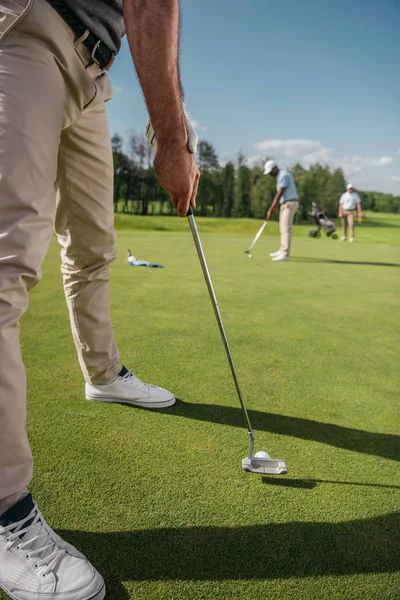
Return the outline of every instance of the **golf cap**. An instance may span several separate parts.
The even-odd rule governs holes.
[[[266,175],[270,174],[273,169],[277,166],[275,161],[273,160],[268,160],[265,164],[264,171],[264,175]]]
[[[353,184],[350,183],[348,184],[346,189],[354,189],[354,188]]]

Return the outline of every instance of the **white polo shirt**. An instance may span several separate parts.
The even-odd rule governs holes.
[[[361,204],[361,200],[359,196],[356,192],[353,191],[352,193],[348,192],[346,192],[342,195],[340,199],[340,203],[342,206],[344,210],[355,210],[357,205],[357,204]]]

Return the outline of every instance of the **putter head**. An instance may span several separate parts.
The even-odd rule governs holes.
[[[284,460],[271,458],[253,456],[252,458],[247,457],[242,460],[242,467],[244,471],[260,474],[279,475],[286,474],[288,470],[286,464]]]

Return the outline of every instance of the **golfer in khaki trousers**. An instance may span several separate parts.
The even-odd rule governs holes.
[[[342,194],[339,203],[338,217],[342,219],[342,236],[341,241],[346,241],[347,235],[347,222],[350,230],[350,235],[349,242],[354,242],[354,212],[357,208],[358,220],[359,225],[362,221],[361,198],[355,190],[353,184],[349,183],[346,189],[346,193]]]
[[[283,261],[288,261],[290,253],[292,233],[292,227],[295,214],[299,208],[298,195],[296,186],[293,177],[289,172],[279,169],[274,160],[270,160],[265,163],[264,175],[270,175],[276,178],[276,183],[277,193],[270,208],[268,210],[266,216],[267,221],[271,219],[279,203],[280,205],[280,217],[279,221],[281,238],[281,242],[280,249],[270,255],[274,262]]]
[[[16,600],[68,600],[100,600],[105,597],[104,581],[81,553],[55,535],[45,521],[27,489],[32,477],[32,458],[26,432],[26,382],[19,341],[19,319],[28,307],[28,293],[41,278],[41,265],[51,240],[54,225],[61,248],[61,268],[74,341],[85,380],[85,396],[90,400],[121,402],[153,408],[169,407],[175,400],[171,392],[143,382],[121,364],[111,325],[109,286],[109,266],[115,257],[115,234],[113,228],[113,165],[110,138],[105,115],[105,103],[111,96],[111,87],[106,73],[120,47],[120,40],[125,28],[158,143],[155,166],[160,183],[169,193],[181,216],[186,215],[189,205],[194,207],[199,175],[194,159],[188,148],[188,135],[182,99],[178,60],[179,0],[123,0],[84,0],[0,0],[0,420],[0,587]]]

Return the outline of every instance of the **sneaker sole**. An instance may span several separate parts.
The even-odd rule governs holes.
[[[86,395],[86,400],[93,401],[111,403],[125,404],[138,407],[145,408],[166,408],[171,406],[175,404],[176,400],[174,396],[168,399],[150,402],[138,399],[132,399],[134,400],[119,398],[115,398],[101,397]]]
[[[82,600],[104,600],[106,592],[105,585],[104,583],[100,591],[95,593],[95,595],[93,595]],[[12,600],[19,600],[16,596],[12,595],[10,591],[9,591],[4,587],[0,585],[0,589],[4,591]]]

